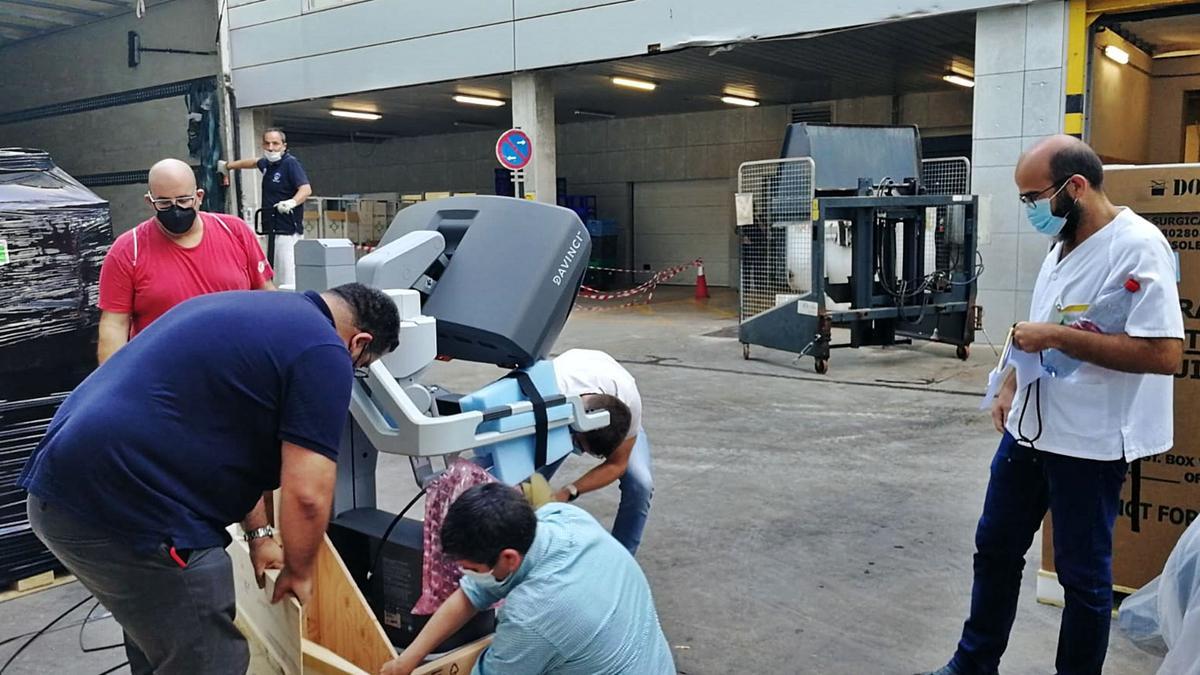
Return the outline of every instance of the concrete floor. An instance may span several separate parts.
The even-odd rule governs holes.
[[[954,648],[968,604],[973,533],[997,437],[986,415],[975,410],[987,370],[995,359],[986,344],[976,344],[973,361],[963,364],[944,346],[836,351],[827,377],[814,374],[810,359],[758,348],[746,362],[731,328],[736,322],[732,295],[722,294],[700,305],[681,290],[657,295],[654,306],[609,312],[575,312],[555,350],[584,346],[610,351],[638,378],[645,406],[645,428],[653,446],[656,497],[639,559],[652,584],[662,622],[682,674],[697,675],[735,673],[825,673],[902,675],[943,665]],[[1029,554],[1019,612],[1002,671],[1017,674],[1052,672],[1060,610],[1034,602],[1034,582],[1041,542]],[[84,656],[76,645],[78,626],[39,639],[7,672],[96,674],[124,660],[119,650]],[[36,629],[87,594],[77,583],[0,604],[0,640]],[[415,491],[406,460],[387,456],[380,469],[381,505],[398,509]],[[1116,675],[1153,673],[1159,660],[1136,650],[1114,629],[1105,673]],[[480,386],[500,374],[496,369],[455,363],[436,365],[426,379],[461,391]],[[615,512],[618,492],[615,486],[578,501],[607,525]],[[87,626],[88,645],[112,643],[119,635],[111,619]],[[590,467],[586,459],[571,458],[555,483],[560,484]],[[6,659],[19,641],[0,645],[0,659]],[[82,619],[86,606],[68,619]]]

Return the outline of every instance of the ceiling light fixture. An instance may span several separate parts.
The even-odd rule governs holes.
[[[1104,49],[1104,55],[1115,62],[1123,65],[1129,63],[1130,59],[1129,53],[1115,45],[1107,45]]]
[[[605,119],[613,119],[616,115],[610,112],[598,111],[582,109],[574,109],[574,115],[584,117],[591,117]]]
[[[459,94],[452,97],[454,101],[463,104],[474,105],[488,107],[501,107],[506,105],[506,101],[498,99],[476,96]]]
[[[752,107],[760,105],[760,102],[757,100],[735,96],[726,95],[721,97],[721,101],[727,104],[746,107]]]
[[[947,82],[968,88],[972,88],[975,86],[975,82],[972,78],[956,73],[949,73],[951,74],[944,75],[942,79]]]
[[[329,111],[331,115],[336,117],[360,120],[375,121],[381,119],[382,115],[375,113],[355,111],[334,109]]]
[[[454,127],[472,129],[491,129],[495,128],[494,125],[482,123],[460,120],[452,122]]]
[[[646,91],[652,91],[656,89],[657,83],[641,80],[619,76],[615,76],[610,79],[614,85]]]

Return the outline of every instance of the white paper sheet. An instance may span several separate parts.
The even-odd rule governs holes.
[[[989,408],[999,391],[1010,368],[1014,368],[1016,372],[1018,392],[1047,374],[1041,364],[1040,353],[1033,353],[1025,352],[1017,348],[1013,341],[1012,331],[1010,330],[1005,343],[1004,348],[994,369],[989,373],[987,390],[980,404],[980,409],[985,410]]]

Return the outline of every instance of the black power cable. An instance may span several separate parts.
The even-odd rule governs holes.
[[[3,646],[34,634],[37,631],[27,631],[27,632],[16,634],[0,640],[0,646]],[[82,620],[69,623],[65,623],[54,629],[46,633],[47,635],[53,633],[74,628],[82,624]],[[111,618],[110,616],[100,616],[90,621],[95,622]]]
[[[84,644],[84,630],[87,624],[91,622],[91,618],[95,611],[100,607],[101,603],[96,601],[81,624],[78,637],[78,642],[80,650],[84,653],[91,653],[109,650],[124,647],[124,642],[98,647],[86,647]]]
[[[56,624],[71,613],[91,600],[93,596],[89,595],[82,600],[72,606],[35,633],[18,648],[5,662],[0,668],[0,675],[2,675],[7,669],[23,651],[31,645],[34,641],[47,632]]]
[[[403,517],[416,503],[419,499],[425,495],[427,488],[422,488],[398,514],[393,519],[384,532],[380,543],[366,577],[368,579],[372,578],[381,559],[383,551],[393,530]]]

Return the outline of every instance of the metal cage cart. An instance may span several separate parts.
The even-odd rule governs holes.
[[[917,128],[791,124],[784,147],[785,159],[746,162],[739,167],[737,205],[741,258],[739,337],[746,359],[753,344],[813,357],[817,373],[827,373],[830,351],[835,348],[908,344],[916,338],[956,345],[958,358],[967,359],[978,319],[974,298],[980,267],[976,246],[977,197],[969,194],[969,162],[964,158],[921,160]],[[849,328],[850,342],[834,344],[832,328]]]

